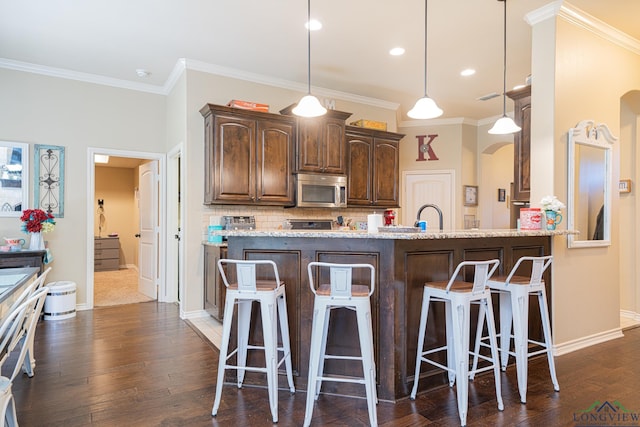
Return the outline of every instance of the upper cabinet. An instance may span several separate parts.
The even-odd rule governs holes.
[[[399,207],[399,142],[404,135],[395,133],[350,126],[346,126],[347,155],[348,167],[347,204],[353,206]]]
[[[345,120],[352,114],[350,113],[332,110],[328,110],[326,114],[320,117],[312,118],[296,117],[297,127],[295,172],[303,172],[341,174],[346,174],[345,124]],[[284,115],[291,116],[296,103],[280,111]]]
[[[205,181],[204,204],[255,204],[289,206],[294,206],[294,185],[292,172],[294,135],[296,130],[296,122],[292,117],[207,104],[200,111],[205,120]]]
[[[506,93],[514,102],[514,120],[517,125],[521,127],[521,131],[514,134],[514,182],[512,199],[518,201],[530,201],[530,133],[531,111],[531,85]]]

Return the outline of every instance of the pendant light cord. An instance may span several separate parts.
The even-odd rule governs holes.
[[[506,38],[506,27],[507,23],[506,14],[507,16],[506,10],[507,0],[498,0],[504,2],[503,25],[503,117],[506,116],[506,69],[507,65],[506,58],[506,51],[507,47]]]
[[[427,33],[428,35],[427,26],[428,21],[427,18],[427,6],[428,0],[425,0],[425,10],[424,37],[425,42],[424,45],[424,97],[427,97],[427,44],[428,38]]]
[[[309,96],[311,93],[311,80],[310,82],[311,74],[310,69],[311,69],[310,65],[311,57],[311,31],[310,10],[310,6],[311,0],[308,0],[308,17],[307,21],[308,43],[308,92]]]

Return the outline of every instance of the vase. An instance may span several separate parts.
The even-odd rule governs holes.
[[[545,212],[546,222],[546,229],[549,230],[555,230],[557,225],[561,223],[563,218],[562,215],[558,212],[550,210],[546,210]]]
[[[30,233],[30,237],[29,250],[44,250],[45,248],[44,239],[41,232],[32,232],[34,233]]]

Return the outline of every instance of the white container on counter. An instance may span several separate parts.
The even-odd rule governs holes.
[[[383,218],[382,214],[371,214],[366,218],[368,219],[367,224],[367,229],[369,233],[377,233],[379,228],[383,226]]]

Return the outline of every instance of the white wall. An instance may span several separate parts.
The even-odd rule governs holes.
[[[77,304],[86,304],[87,215],[88,203],[93,204],[94,200],[86,200],[87,188],[87,147],[156,152],[165,152],[165,96],[3,69],[0,71],[0,139],[28,143],[33,154],[33,143],[65,146],[65,217],[56,219],[56,229],[45,236],[55,260],[48,281],[68,280],[77,283]],[[19,235],[20,221],[16,218],[0,218],[0,235]],[[33,169],[30,181],[30,199],[33,199]]]

